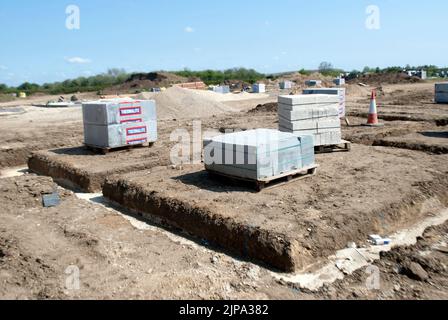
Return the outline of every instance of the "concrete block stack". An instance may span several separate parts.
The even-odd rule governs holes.
[[[204,141],[204,161],[206,170],[219,173],[226,175],[258,181],[262,179],[270,178],[311,166],[315,164],[313,137],[311,135],[297,136],[293,134],[267,129],[252,130],[215,136]]]
[[[292,133],[296,135],[313,135],[315,146],[337,145],[342,142],[341,123],[339,116],[339,97],[335,95],[328,95],[315,94],[309,95],[279,96],[278,102],[279,130],[285,132]]]
[[[321,80],[309,80],[305,81],[305,84],[308,86],[319,86],[323,83],[322,82]]]
[[[292,89],[293,85],[293,82],[291,81],[283,81],[279,83],[279,85],[280,89],[284,90],[288,89]]]
[[[448,83],[439,83],[435,84],[435,102],[438,103],[442,104],[443,103],[448,103]]]
[[[93,147],[113,149],[129,145],[140,145],[157,141],[157,124],[156,103],[152,100],[113,99],[111,100],[102,100],[83,103],[84,140],[86,145]]]
[[[253,93],[265,93],[266,91],[266,85],[264,84],[260,84],[262,83],[258,84],[258,83],[252,86],[252,89]]]
[[[345,78],[337,78],[333,80],[333,83],[338,86],[340,86],[345,85],[346,81],[345,82]]]
[[[341,119],[345,118],[346,114],[346,89],[344,88],[319,88],[317,89],[307,89],[303,90],[303,94],[318,94],[337,95],[339,98],[339,115]]]
[[[230,93],[230,87],[228,86],[215,86],[217,87],[213,87],[213,91],[217,93],[225,94]]]

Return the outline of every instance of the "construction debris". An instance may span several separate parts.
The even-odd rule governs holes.
[[[43,206],[47,208],[50,207],[54,207],[59,205],[60,203],[60,198],[58,192],[55,192],[51,194],[47,194],[42,196],[42,200]]]
[[[388,238],[384,238],[378,235],[370,235],[369,238],[369,242],[373,244],[374,245],[378,246],[389,245],[391,244],[392,240]]]

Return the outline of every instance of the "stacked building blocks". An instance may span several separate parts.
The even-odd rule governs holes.
[[[264,84],[260,84],[262,83],[258,84],[258,83],[252,86],[252,89],[253,93],[265,93],[266,91],[266,85]]]
[[[316,89],[307,89],[303,90],[303,94],[320,94],[333,95],[337,95],[339,98],[339,115],[341,119],[345,118],[346,114],[346,89],[344,88],[320,88]]]
[[[301,95],[279,96],[278,102],[279,130],[285,132],[292,133],[299,136],[304,135],[313,135],[314,139],[314,145],[318,146],[337,145],[342,143],[341,123],[339,117],[339,97],[335,95],[326,95],[315,94],[311,95]]]
[[[282,177],[294,174],[300,172],[308,173],[308,170],[315,169],[314,144],[312,135],[298,136],[291,134],[269,129],[257,129],[242,132],[220,135],[204,141],[204,161],[206,170],[229,177],[261,182],[269,182],[274,180],[278,177]]]
[[[291,81],[283,81],[279,83],[279,85],[280,89],[284,90],[288,89],[292,89],[293,85],[293,82]]]
[[[435,102],[438,103],[443,104],[441,103],[447,104],[448,102],[448,83],[438,83],[436,84],[435,85]]]
[[[84,103],[83,107],[84,139],[85,145],[89,147],[103,149],[112,149],[130,146],[149,144],[154,143],[157,139],[157,123],[156,104],[154,100],[115,99],[110,100],[102,100]]]

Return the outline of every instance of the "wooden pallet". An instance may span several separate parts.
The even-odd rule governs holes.
[[[349,152],[351,149],[351,142],[343,140],[342,139],[342,143],[337,145],[315,146],[315,153],[318,154],[326,153],[341,152]]]
[[[129,150],[146,147],[152,147],[154,143],[144,143],[146,144],[131,145],[115,148],[100,147],[84,144],[85,148],[86,148],[96,153],[107,154],[111,152]]]
[[[267,189],[271,189],[277,187],[309,177],[315,175],[317,171],[318,165],[314,165],[307,167],[279,175],[258,180],[248,179],[250,178],[244,178],[223,173],[209,170],[208,173],[213,176],[215,176],[229,180],[237,183],[242,182],[253,186],[257,192]]]

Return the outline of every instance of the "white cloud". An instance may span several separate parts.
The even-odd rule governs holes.
[[[65,58],[66,61],[72,64],[87,64],[92,62],[90,61],[92,60],[79,57],[71,57],[69,58]]]
[[[195,31],[194,28],[190,27],[192,26],[188,26],[183,30],[188,33],[193,33]]]
[[[5,65],[0,65],[0,70],[8,70],[8,67],[4,66]]]

